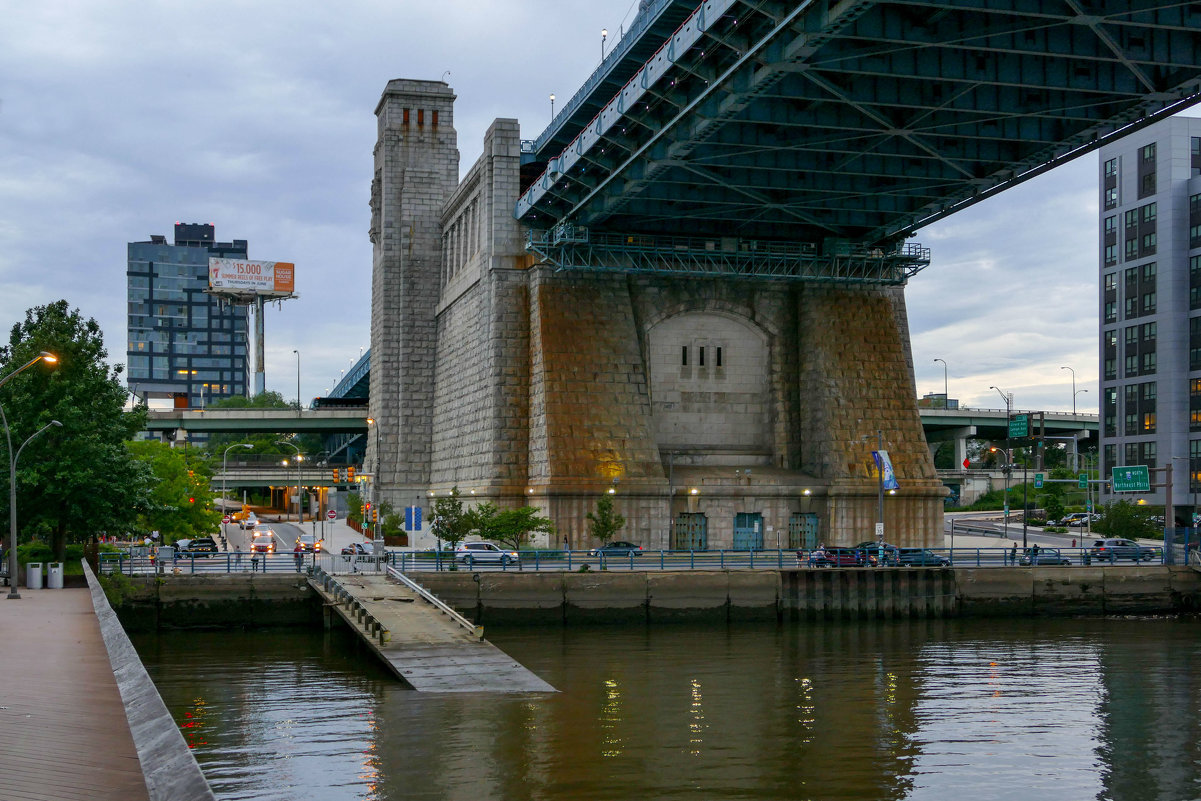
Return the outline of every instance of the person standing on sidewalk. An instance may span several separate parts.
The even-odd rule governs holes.
[[[303,560],[304,551],[300,543],[297,543],[294,548],[294,557],[296,568],[296,572],[301,572]]]

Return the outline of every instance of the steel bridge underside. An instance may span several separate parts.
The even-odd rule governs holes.
[[[813,259],[880,254],[892,258],[916,229],[1197,101],[1201,87],[1201,4],[1148,0],[961,0],[954,2],[803,2],[796,0],[705,0],[648,58],[646,42],[622,51],[641,62],[639,69],[607,59],[600,69],[626,80],[620,89],[594,75],[590,98],[573,98],[572,117],[555,121],[530,158],[546,167],[523,191],[514,215],[536,230],[529,246],[560,268],[642,270],[659,237],[707,238],[728,253],[789,243],[808,253],[787,270],[776,265],[761,277],[813,279],[824,269]],[[621,246],[602,259],[578,232],[609,235]],[[879,274],[878,281],[895,284],[922,267],[902,260]],[[586,122],[579,110],[590,105],[600,110]],[[640,36],[662,36],[661,30],[647,25]],[[650,11],[679,4],[658,0]],[[714,273],[712,266],[683,272]]]

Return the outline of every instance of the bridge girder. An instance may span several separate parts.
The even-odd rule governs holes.
[[[861,244],[891,244],[933,220],[1086,151],[1138,124],[1195,102],[1201,89],[1201,6],[1167,0],[970,0],[966,2],[801,2],[797,0],[706,0],[677,30],[530,185],[517,204],[516,217],[538,229],[566,222],[596,230],[691,236],[715,235],[815,243],[841,238]]]

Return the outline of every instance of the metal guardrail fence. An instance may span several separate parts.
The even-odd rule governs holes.
[[[369,555],[304,554],[298,559],[293,553],[249,555],[224,552],[207,557],[187,556],[166,560],[120,553],[100,554],[100,574],[119,572],[129,575],[155,575],[312,572],[318,569],[331,575],[360,572],[418,573],[442,571],[557,572],[585,572],[593,570],[662,571],[788,569],[823,569],[855,567],[928,567],[1096,566],[1164,563],[1161,546],[1141,545],[1137,552],[1099,553],[1094,547],[960,548],[892,550],[831,548],[826,551],[838,558],[821,558],[812,551],[774,550],[645,551],[620,555],[592,554],[587,551],[540,550],[520,551],[520,559],[510,562],[480,561],[471,556],[448,551],[390,551],[384,561]],[[1179,564],[1198,564],[1195,547],[1177,545],[1174,550]]]

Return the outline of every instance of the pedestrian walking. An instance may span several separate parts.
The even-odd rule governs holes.
[[[302,547],[298,542],[294,549],[294,557],[296,568],[296,572],[301,572],[304,552]]]
[[[239,544],[235,546],[235,567],[240,569],[242,558],[242,551]]]

